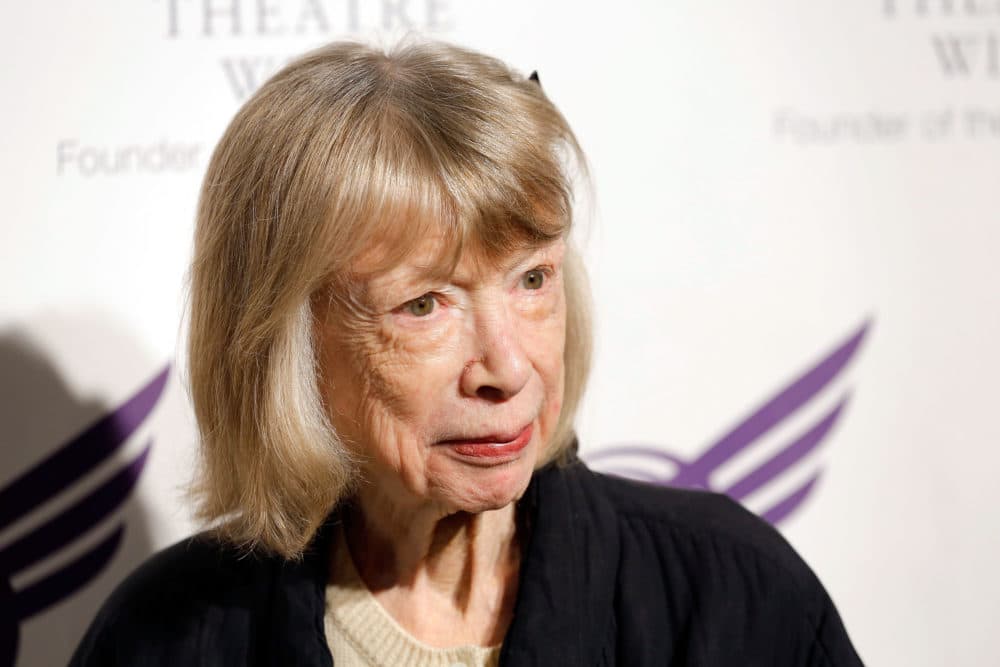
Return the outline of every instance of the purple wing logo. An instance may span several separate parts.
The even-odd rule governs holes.
[[[66,564],[17,589],[12,586],[12,577],[60,551],[87,533],[124,503],[141,475],[152,444],[151,439],[138,455],[121,465],[91,491],[56,515],[0,546],[0,667],[13,666],[18,650],[20,623],[75,593],[104,569],[120,545],[126,527],[122,521],[93,547]],[[133,396],[30,469],[0,489],[0,530],[5,529],[73,486],[90,472],[114,456],[150,414],[160,398],[169,373],[169,365]]]
[[[792,471],[825,440],[843,413],[851,395],[846,389],[830,409],[759,464],[733,481],[720,485],[713,482],[713,477],[720,468],[744,452],[751,452],[767,434],[785,423],[820,394],[837,378],[856,354],[870,327],[870,320],[849,336],[833,350],[790,383],[775,393],[758,408],[706,448],[692,460],[686,460],[653,445],[627,444],[599,450],[585,457],[594,467],[607,472],[663,485],[718,491],[740,501]],[[766,520],[776,525],[794,512],[812,492],[822,473],[818,468],[802,483],[759,513]],[[671,472],[665,475],[656,473],[665,463]]]

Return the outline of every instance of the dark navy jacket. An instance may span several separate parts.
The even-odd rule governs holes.
[[[725,496],[706,492],[661,488],[597,474],[578,462],[563,466],[551,465],[537,472],[518,506],[530,529],[513,621],[503,643],[500,666],[539,665],[712,666],[861,665],[833,603],[808,566],[772,527]],[[266,556],[244,557],[204,537],[191,538],[158,553],[127,578],[104,605],[74,655],[71,665],[199,666],[232,665],[331,666],[323,624],[327,564],[334,513],[299,563]]]

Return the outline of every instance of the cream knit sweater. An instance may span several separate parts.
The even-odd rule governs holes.
[[[437,648],[424,644],[409,634],[383,609],[361,580],[348,550],[341,525],[338,530],[331,562],[334,575],[326,590],[325,633],[336,667],[494,667],[498,664],[500,647],[461,646],[449,648]]]

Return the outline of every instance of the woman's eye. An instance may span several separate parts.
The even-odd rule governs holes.
[[[428,293],[406,303],[404,307],[409,313],[417,317],[423,317],[430,314],[434,309],[436,305],[436,301],[434,297]]]
[[[545,278],[544,272],[538,269],[534,269],[525,273],[522,279],[522,286],[530,290],[536,290],[541,288],[544,282]]]

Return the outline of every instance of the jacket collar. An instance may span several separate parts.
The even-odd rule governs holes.
[[[269,658],[262,663],[276,666],[331,667],[333,663],[325,635],[325,599],[326,585],[329,578],[329,557],[339,515],[335,510],[329,515],[299,561],[279,561],[271,595],[267,625],[260,631],[270,635]]]
[[[518,507],[523,521],[527,524],[529,536],[521,571],[513,621],[504,640],[500,660],[501,667],[562,664],[583,665],[613,662],[613,610],[618,561],[617,523],[612,510],[601,494],[594,494],[593,475],[578,459],[566,464],[550,464],[536,471]],[[271,642],[268,650],[273,665],[333,665],[326,641],[324,619],[330,548],[339,516],[336,510],[330,514],[300,561],[280,563],[271,596],[270,613]]]
[[[513,665],[590,665],[613,661],[613,612],[619,541],[613,511],[600,494],[593,494],[592,473],[578,460],[565,465],[552,464],[536,472],[522,502],[530,532],[526,556],[522,566],[518,596],[512,624],[505,638],[500,660],[501,667]]]

